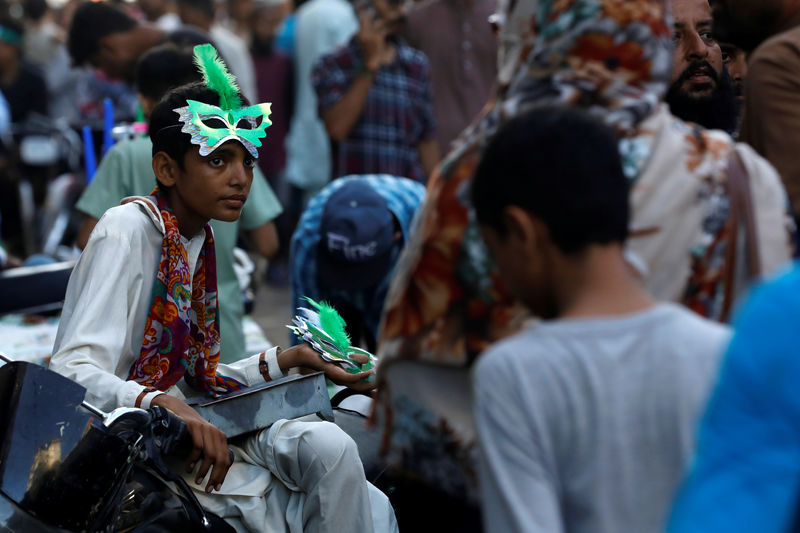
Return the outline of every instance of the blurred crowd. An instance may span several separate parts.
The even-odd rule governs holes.
[[[800,334],[800,292],[792,261],[797,256],[800,174],[800,0],[394,0],[3,0],[0,14],[0,268],[76,258],[107,209],[154,188],[146,120],[168,90],[197,79],[190,52],[195,44],[214,43],[249,103],[270,102],[272,123],[260,152],[253,189],[240,221],[215,227],[223,356],[234,362],[245,355],[237,248],[268,259],[267,281],[291,290],[293,307],[303,307],[302,297],[328,301],[342,313],[353,341],[378,355],[380,362],[370,421],[379,431],[386,476],[376,485],[389,493],[401,530],[575,532],[794,531],[800,492],[799,414],[793,388],[800,378],[794,362]],[[435,504],[434,516],[419,510]]]

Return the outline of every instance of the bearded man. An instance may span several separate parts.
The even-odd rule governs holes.
[[[723,54],[720,46],[712,35],[712,12],[707,0],[670,0],[674,20],[673,29],[674,54],[671,84],[665,99],[674,115],[685,121],[696,123],[708,129],[721,129],[731,134],[735,133],[738,123],[739,105],[733,80],[723,61]]]

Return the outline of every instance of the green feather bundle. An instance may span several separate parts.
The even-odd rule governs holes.
[[[241,108],[242,104],[236,79],[229,71],[215,48],[210,43],[194,46],[194,62],[203,76],[206,86],[218,93],[220,98],[219,107],[224,110],[235,110]]]
[[[341,353],[346,354],[351,346],[351,340],[346,331],[346,324],[344,320],[335,309],[326,302],[317,302],[307,297],[304,299],[317,309],[321,328],[330,336],[335,346]]]

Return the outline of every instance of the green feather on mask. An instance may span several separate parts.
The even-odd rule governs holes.
[[[318,311],[320,324],[321,329],[330,336],[334,344],[342,354],[347,355],[348,351],[351,346],[351,341],[345,329],[346,324],[344,320],[334,308],[326,302],[317,302],[310,298],[306,297],[304,299],[310,303]]]
[[[215,48],[210,44],[194,46],[194,62],[202,76],[207,87],[218,93],[220,98],[219,107],[224,110],[237,110],[243,106],[239,94],[239,89],[235,78],[228,70]]]

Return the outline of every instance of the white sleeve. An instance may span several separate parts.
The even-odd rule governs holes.
[[[521,396],[515,388],[517,381],[513,379],[513,369],[503,369],[502,362],[486,354],[479,361],[473,374],[474,414],[479,443],[479,477],[484,528],[488,533],[495,532],[562,533],[564,529],[561,517],[554,460],[548,446],[547,429],[541,425],[544,418],[535,414],[536,406],[521,405]]]
[[[142,256],[135,251],[141,243],[132,242],[131,237],[123,232],[110,231],[106,225],[97,225],[71,276],[57,334],[50,368],[75,381],[87,388],[86,401],[105,411],[124,406],[133,407],[145,387],[133,381],[126,380],[131,361],[122,361],[128,347],[135,308],[136,294],[141,291],[142,275],[153,275],[142,271]]]
[[[229,364],[220,363],[217,367],[217,374],[234,379],[244,384],[249,387],[262,384],[267,381],[261,371],[260,366],[262,359],[266,365],[265,372],[273,379],[284,377],[284,373],[280,369],[277,364],[277,355],[278,347],[273,347],[268,350],[239,360]]]

